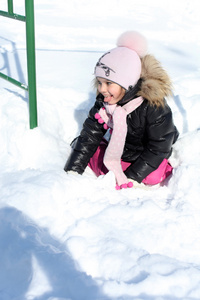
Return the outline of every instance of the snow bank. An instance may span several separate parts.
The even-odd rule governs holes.
[[[4,300],[23,299],[46,300],[143,299],[200,299],[200,218],[200,204],[199,200],[200,188],[200,120],[198,114],[200,107],[199,41],[198,37],[200,24],[197,15],[197,1],[170,1],[166,4],[159,1],[148,2],[144,1],[139,2],[126,0],[96,1],[51,2],[43,0],[35,2],[36,27],[38,116],[40,127],[29,131],[27,96],[24,92],[0,79],[0,223],[0,298]],[[116,38],[122,31],[131,28],[140,30],[148,36],[151,51],[160,59],[172,77],[175,89],[174,96],[169,103],[173,110],[175,122],[180,132],[180,138],[176,144],[171,160],[174,166],[174,174],[164,185],[158,188],[142,189],[138,188],[118,191],[114,190],[114,178],[110,173],[97,179],[88,172],[83,176],[64,173],[63,167],[70,152],[70,143],[79,132],[95,97],[95,93],[91,87],[93,68],[102,51],[114,46]],[[3,60],[0,67],[5,73],[10,71],[16,79],[26,79],[26,64],[24,46],[24,29],[22,24],[18,25],[16,34],[14,21],[2,20],[6,28],[0,39],[2,44],[0,55]],[[19,1],[16,7],[18,14],[23,12],[22,5]]]

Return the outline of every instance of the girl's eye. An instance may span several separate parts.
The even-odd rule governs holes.
[[[107,85],[110,85],[111,83],[112,82],[107,82]]]
[[[101,85],[101,82],[99,81],[97,81],[98,85]]]

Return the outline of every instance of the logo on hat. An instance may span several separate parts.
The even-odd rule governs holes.
[[[108,52],[104,54],[99,60],[96,65],[95,69],[95,71],[97,67],[99,67],[103,69],[105,73],[105,76],[108,77],[110,76],[110,73],[111,71],[115,73],[115,71],[103,63],[101,61],[104,56],[109,54],[111,52]]]

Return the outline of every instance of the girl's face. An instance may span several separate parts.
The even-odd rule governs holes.
[[[98,92],[102,94],[104,97],[104,102],[106,102],[111,105],[114,104],[115,104],[121,100],[125,94],[125,89],[124,89],[119,85],[113,82],[103,78],[97,77],[98,88]]]

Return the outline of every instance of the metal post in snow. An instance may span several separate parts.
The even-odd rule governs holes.
[[[34,0],[25,0],[25,16],[20,15],[13,13],[13,0],[7,0],[8,12],[0,10],[0,16],[2,16],[26,22],[26,44],[27,62],[28,84],[28,86],[0,72],[0,77],[28,91],[29,99],[29,117],[30,129],[37,127],[37,107],[36,84],[36,75],[35,52],[35,42],[34,19]]]
[[[13,13],[13,0],[8,0],[7,2],[8,8],[8,12],[11,16]]]
[[[34,19],[34,0],[25,0],[25,4],[26,26],[26,35],[27,57],[27,62],[28,82],[29,104],[29,117],[30,129],[37,127],[37,105],[36,84],[36,74],[35,53],[35,40]]]

